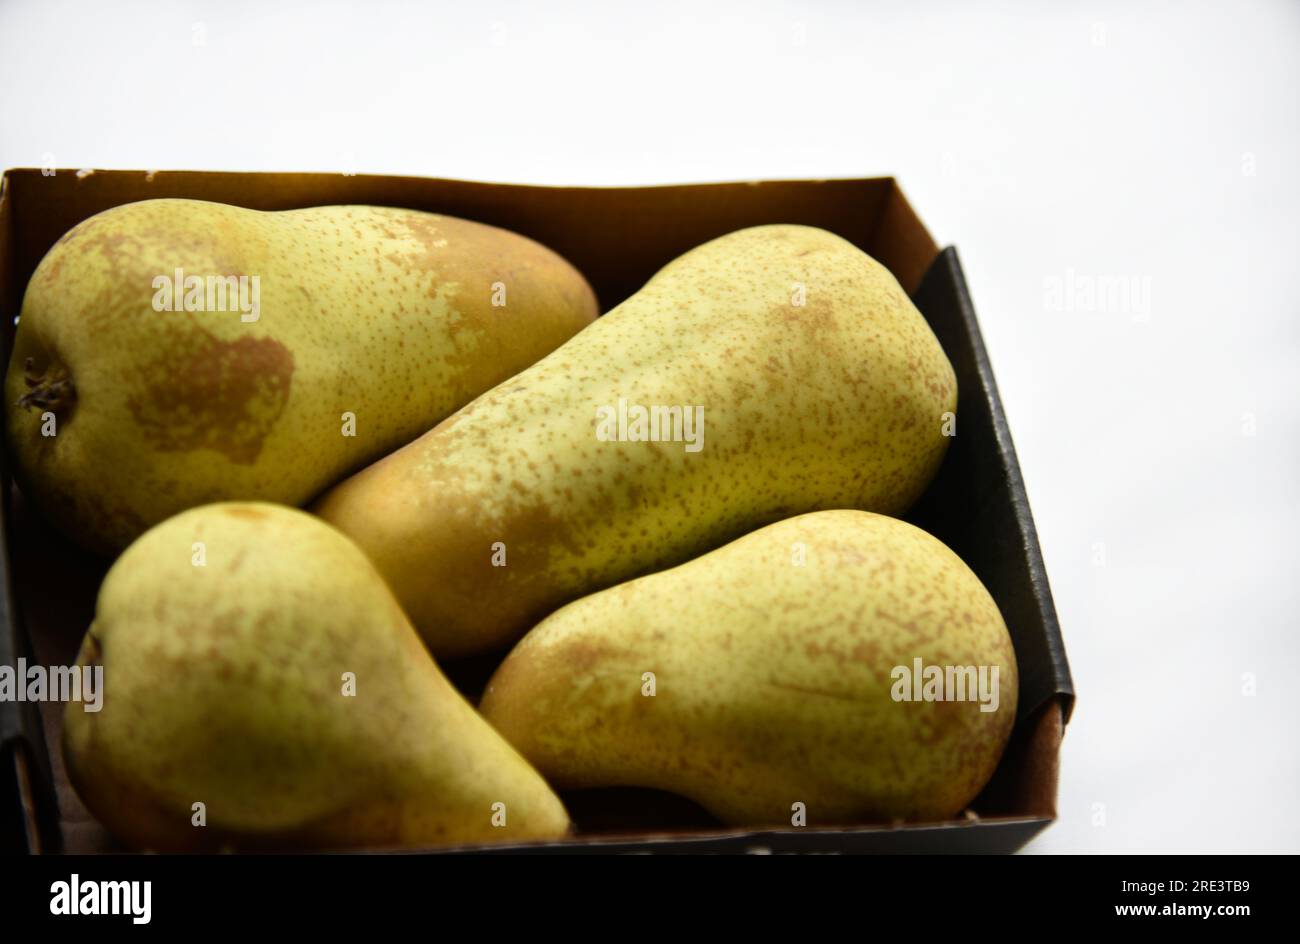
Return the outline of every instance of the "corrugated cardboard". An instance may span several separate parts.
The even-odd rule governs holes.
[[[456,215],[509,228],[549,245],[585,272],[606,311],[633,293],[663,264],[702,242],[749,225],[800,222],[837,232],[889,266],[929,320],[958,373],[960,428],[940,474],[909,519],[935,534],[965,559],[996,598],[1013,634],[1022,679],[1016,730],[997,774],[962,822],[888,827],[748,831],[722,828],[692,803],[650,791],[591,791],[564,796],[580,830],[571,840],[528,846],[529,851],[1014,851],[1054,818],[1059,745],[1073,701],[1072,683],[1033,524],[1006,422],[955,251],[938,248],[892,179],[757,182],[640,188],[548,188],[400,177],[236,173],[14,170],[0,184],[0,304],[6,328],[5,364],[24,286],[41,257],[64,232],[94,213],[125,202],[158,197],[187,197],[269,210],[344,203],[399,206]],[[70,664],[93,611],[95,593],[107,564],[76,549],[25,510],[4,469],[3,545],[0,549],[0,664],[27,652],[45,664]],[[0,703],[0,848],[105,852],[117,847],[86,812],[67,783],[58,750],[61,707]],[[446,667],[467,692],[479,686],[494,663],[480,660]]]

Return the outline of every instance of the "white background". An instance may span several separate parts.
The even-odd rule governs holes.
[[[1059,821],[1028,849],[1033,852],[1300,850],[1297,703],[1300,656],[1296,550],[1300,511],[1300,278],[1297,274],[1300,6],[1297,2],[1153,3],[809,3],[561,5],[542,13],[524,4],[61,3],[8,1],[0,5],[0,165],[152,169],[349,170],[533,183],[614,184],[895,174],[939,242],[959,246],[1016,439],[1080,696],[1063,752]],[[1141,291],[1125,305],[1054,304],[1052,285],[1093,286],[1102,278],[1132,278]]]

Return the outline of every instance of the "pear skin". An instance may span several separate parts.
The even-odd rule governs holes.
[[[993,774],[1014,725],[1018,679],[1013,645],[998,608],[976,576],[940,541],[905,522],[860,511],[838,510],[804,515],[766,527],[687,564],[594,594],[558,610],[525,636],[490,680],[480,708],[487,719],[558,789],[639,785],[690,797],[727,823],[745,826],[790,825],[801,808],[807,825],[945,820],[963,811]],[[929,667],[984,667],[986,685],[951,686],[930,690],[950,698],[925,701],[926,689],[909,684],[919,658],[923,676]]]
[[[819,229],[789,224],[745,229],[704,244],[669,264],[633,296],[542,360],[484,395],[424,436],[326,492],[313,510],[355,539],[378,566],[436,657],[452,657],[505,648],[558,605],[632,577],[683,562],[753,529],[795,514],[844,506],[900,515],[923,492],[945,454],[957,393],[953,369],[927,323],[887,269],[844,239]],[[676,408],[679,415],[660,419],[659,440],[637,440],[619,415],[634,406]],[[701,416],[704,424],[691,443],[685,423]]]
[[[88,808],[123,842],[140,849],[180,852],[224,849],[390,847],[531,840],[565,835],[569,821],[561,802],[537,773],[478,715],[435,666],[379,575],[355,546],[335,530],[302,512],[269,503],[222,503],[187,511],[148,531],[119,558],[105,579],[78,664],[103,666],[103,696],[99,712],[72,701],[65,711],[63,748],[71,781]]]
[[[43,258],[27,288],[5,384],[7,434],[22,491],[73,540],[99,553],[117,552],[152,525],[188,507],[228,498],[304,504],[342,477],[418,436],[474,397],[537,360],[592,321],[599,310],[583,276],[549,249],[511,232],[446,216],[385,207],[339,206],[267,212],[196,200],[158,199],[124,205],[102,212],[71,229]]]

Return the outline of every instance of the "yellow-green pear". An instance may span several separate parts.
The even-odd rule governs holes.
[[[78,665],[103,667],[98,711],[85,700],[68,704],[64,722],[64,754],[71,781],[88,808],[123,842],[141,849],[191,851],[216,849],[380,847],[521,840],[562,836],[569,826],[565,809],[540,776],[478,715],[435,666],[386,586],[361,552],[340,533],[301,511],[265,503],[221,503],[189,510],[148,531],[118,559],[104,581]]]
[[[225,499],[255,499],[301,505],[345,475],[421,434],[472,398],[537,360],[595,319],[595,296],[581,275],[555,253],[515,233],[455,218],[387,207],[337,206],[268,213],[195,200],[160,199],[122,205],[89,218],[64,235],[39,264],[26,291],[5,385],[8,440],[23,491],[49,518],[82,545],[101,552],[118,551],[150,526],[187,507]]]
[[[1017,699],[1017,668],[1012,643],[997,606],[976,576],[940,541],[903,521],[859,511],[839,510],[803,515],[766,527],[687,564],[594,594],[558,610],[524,637],[489,682],[481,707],[485,717],[558,788],[640,785],[690,797],[727,823],[752,826],[943,820],[962,812],[992,775],[1012,729]]]
[[[634,295],[541,361],[477,399],[426,435],[333,488],[313,507],[356,540],[376,563],[435,655],[448,657],[503,648],[558,605],[632,577],[677,564],[769,522],[812,510],[851,507],[899,515],[923,492],[945,454],[957,393],[953,369],[928,325],[888,270],[838,235],[805,226],[775,225],[743,230],[704,244],[669,264]]]

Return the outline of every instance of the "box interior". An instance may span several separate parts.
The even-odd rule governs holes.
[[[923,280],[930,285],[944,258],[893,179],[758,182],[639,188],[546,188],[413,178],[301,174],[99,171],[95,172],[20,170],[7,173],[0,194],[0,301],[5,329],[5,364],[24,286],[42,256],[61,235],[86,217],[121,203],[157,197],[205,199],[268,210],[343,203],[399,206],[465,217],[515,230],[551,246],[586,274],[606,311],[633,293],[661,266],[702,242],[743,227],[768,223],[804,223],[837,232],[885,264],[918,301],[958,368],[962,433],[979,423],[989,427],[966,439],[968,449],[1009,451],[1009,437],[1001,444],[976,374],[983,345],[969,358],[954,357],[953,345],[970,345],[961,332],[978,328],[954,316],[941,325],[924,303]],[[930,494],[909,518],[947,542],[985,579],[1012,627],[1022,671],[1022,692],[1015,734],[998,772],[957,829],[1000,822],[1047,824],[1055,815],[1057,756],[1072,697],[1066,669],[1043,668],[1040,644],[1045,576],[1041,587],[996,586],[970,555],[984,556],[967,536],[998,533],[992,520],[950,531],[951,513],[979,517],[996,503],[968,490],[1003,472],[981,452],[947,460]],[[35,658],[44,664],[71,664],[93,612],[98,585],[109,563],[76,548],[26,510],[15,487],[6,513],[13,617],[20,617]],[[563,795],[579,830],[568,843],[583,843],[596,835],[624,837],[734,835],[689,801],[653,791],[599,790]],[[16,766],[27,834],[40,830],[40,791],[52,780],[58,803],[58,836],[38,836],[40,846],[72,852],[116,851],[118,847],[80,803],[66,778],[59,749],[61,705],[42,705],[40,724],[49,756],[34,743],[8,757]],[[473,699],[501,656],[443,665],[445,672]],[[907,832],[887,825],[865,826],[856,833]],[[1012,595],[1023,592],[1039,595],[1037,610]],[[0,792],[6,811],[15,809],[9,797]]]

